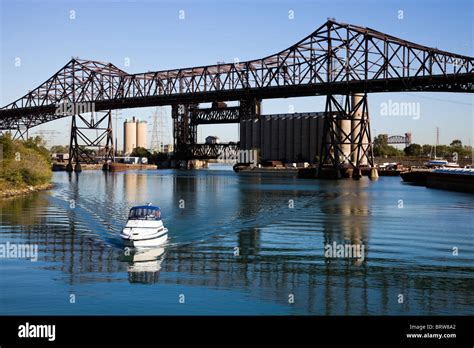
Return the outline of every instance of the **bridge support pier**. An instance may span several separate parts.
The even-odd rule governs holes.
[[[253,143],[258,141],[253,139],[254,134],[252,134],[250,125],[250,121],[259,119],[261,114],[261,100],[253,99],[248,99],[244,100],[241,100],[239,110],[240,115],[239,120],[239,136],[240,150],[251,150],[253,147]]]
[[[341,178],[349,169],[352,173],[352,177],[356,179],[361,176],[361,167],[367,165],[374,169],[373,152],[371,138],[368,108],[367,93],[363,94],[348,94],[339,99],[334,95],[328,95],[326,101],[323,139],[321,145],[321,153],[319,167],[319,176],[322,177],[328,176],[336,178]]]
[[[193,125],[191,122],[191,113],[194,108],[198,108],[196,104],[177,104],[172,106],[173,131],[174,141],[174,154],[176,159],[182,160],[186,160],[191,157],[191,146],[197,142],[197,125]]]
[[[260,100],[254,98],[250,99],[245,99],[240,101],[240,120],[254,119],[256,118],[258,119],[261,113],[261,100]]]
[[[109,110],[102,116],[95,118],[96,113],[91,113],[90,120],[86,119],[82,114],[77,114],[72,115],[69,154],[69,158],[66,170],[79,172],[82,170],[81,163],[90,164],[100,163],[97,157],[103,157],[105,166],[110,161],[114,161],[114,147],[112,121],[112,112]],[[97,148],[98,152],[95,156],[92,152],[90,148]],[[107,142],[104,148],[101,144],[104,140]],[[95,136],[91,136],[92,131],[96,132]]]

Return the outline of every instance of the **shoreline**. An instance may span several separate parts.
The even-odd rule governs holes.
[[[48,190],[54,188],[55,185],[52,183],[48,183],[46,184],[42,184],[33,186],[29,186],[20,188],[13,188],[0,191],[0,199],[4,199],[17,197],[26,195],[30,193]]]

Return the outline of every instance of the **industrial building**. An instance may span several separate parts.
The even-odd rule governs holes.
[[[286,163],[291,162],[302,162],[317,163],[316,157],[319,156],[323,135],[324,119],[324,113],[304,113],[261,115],[259,119],[244,120],[240,122],[240,150],[260,149],[260,157],[262,161],[275,160],[279,160]]]
[[[240,125],[240,150],[258,149],[260,153],[260,161],[266,161],[277,160],[285,163],[298,162],[318,163],[321,157],[322,142],[324,141],[329,151],[334,154],[334,147],[329,145],[331,141],[328,134],[324,129],[325,112],[314,112],[310,113],[302,113],[263,115],[255,119],[241,120]],[[338,145],[338,152],[340,163],[347,163],[354,162],[358,156],[360,165],[367,165],[367,157],[362,154],[368,150],[369,144],[368,132],[361,132],[361,121],[366,120],[367,114],[363,109],[361,95],[352,95],[350,100],[353,110],[350,118],[344,119],[340,118],[333,124],[335,137],[335,141]]]
[[[124,123],[124,154],[127,155],[133,152],[134,149],[138,147],[147,148],[147,121],[141,121],[133,116],[132,120],[126,120]]]

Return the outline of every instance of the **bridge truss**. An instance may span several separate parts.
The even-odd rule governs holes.
[[[236,144],[231,143],[227,144],[198,144],[197,133],[197,128],[199,125],[239,123],[243,119],[256,118],[260,117],[261,101],[253,99],[241,100],[239,106],[227,107],[222,107],[200,108],[198,104],[185,104],[173,105],[172,110],[175,157],[178,159],[215,159],[221,155],[227,158],[238,158],[228,156],[237,155]]]
[[[339,109],[334,103],[334,96],[341,95],[345,98],[357,93],[412,91],[474,92],[474,58],[420,45],[371,29],[329,20],[309,35],[287,49],[263,58],[242,62],[130,74],[112,64],[74,58],[45,82],[0,110],[0,130],[13,130],[23,136],[30,128],[65,116],[57,111],[58,105],[91,106],[97,111],[164,105],[187,105],[188,108],[199,103],[219,101],[244,101],[239,108],[248,103],[253,107],[255,100],[304,96],[326,95],[328,103]],[[195,139],[189,117],[179,117],[175,112],[175,141],[185,144]],[[340,147],[345,134],[335,137],[328,133],[332,143],[324,148],[329,152]],[[325,157],[337,168],[339,162],[328,152]],[[239,117],[252,117],[253,112],[247,111]],[[357,167],[360,162],[350,162]],[[205,117],[196,119],[205,121]]]
[[[388,136],[387,141],[388,144],[405,144],[406,148],[407,147],[412,143],[411,133],[405,133],[405,135],[398,135]]]

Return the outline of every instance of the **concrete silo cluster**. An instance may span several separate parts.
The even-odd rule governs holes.
[[[369,145],[368,135],[365,129],[363,131],[360,120],[367,114],[364,114],[362,99],[363,95],[355,94],[350,97],[351,99],[352,119],[341,119],[339,127],[340,127],[339,137],[340,145],[342,151],[341,162],[344,163],[349,161],[361,163],[359,165],[368,165],[367,157],[362,154],[366,151]],[[360,150],[357,151],[358,144],[360,144]],[[357,156],[359,156],[359,161],[358,161]]]
[[[129,155],[134,149],[138,147],[147,148],[147,121],[141,121],[133,116],[132,120],[126,120],[124,123],[124,154]]]

